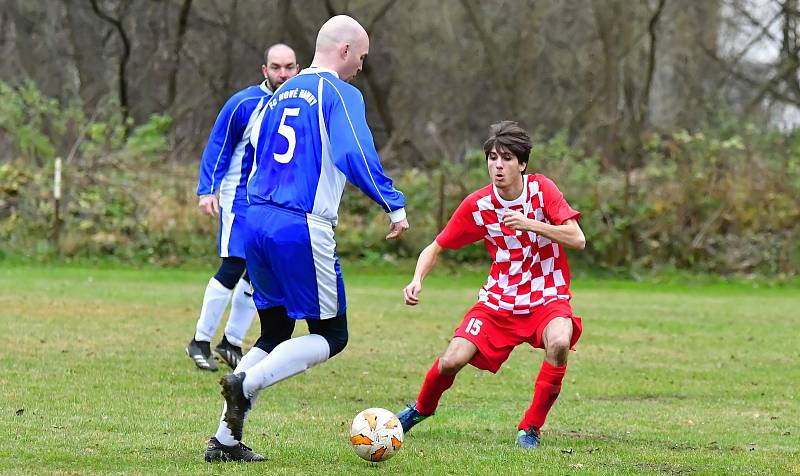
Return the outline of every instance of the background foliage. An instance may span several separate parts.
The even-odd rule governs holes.
[[[214,256],[216,223],[196,212],[194,192],[198,160],[217,110],[234,91],[260,80],[261,55],[265,46],[282,40],[295,48],[301,65],[310,63],[316,30],[331,14],[348,13],[360,20],[371,34],[371,54],[355,84],[364,92],[369,119],[384,165],[406,193],[413,229],[400,243],[384,243],[385,220],[375,206],[351,190],[345,197],[338,237],[340,254],[373,261],[412,257],[432,239],[464,195],[487,182],[479,147],[489,123],[514,118],[536,133],[537,143],[531,168],[551,176],[582,214],[590,249],[571,255],[574,265],[633,274],[674,269],[727,274],[756,274],[779,278],[796,275],[800,265],[798,210],[800,163],[800,11],[797,0],[650,0],[632,3],[621,0],[528,1],[326,0],[295,2],[287,0],[99,0],[42,2],[0,0],[0,225],[0,253],[17,260],[80,259],[169,264]],[[56,221],[51,189],[54,157],[64,159],[64,195]],[[484,254],[479,245],[450,255],[455,260],[471,263]]]
[[[566,132],[537,140],[529,169],[553,177],[573,206],[583,212],[582,224],[590,247],[571,257],[578,266],[635,273],[648,270],[681,269],[718,273],[761,274],[782,278],[794,275],[800,263],[800,209],[795,198],[800,196],[800,137],[749,124],[743,125],[719,121],[708,133],[680,131],[670,136],[649,135],[642,160],[630,169],[603,168],[601,158],[569,144]],[[99,109],[93,117],[86,117],[78,100],[60,108],[28,82],[16,88],[0,82],[0,125],[11,139],[18,159],[0,165],[0,237],[3,253],[36,260],[51,258],[107,259],[168,264],[209,257],[215,250],[216,223],[197,212],[194,191],[198,164],[184,164],[167,160],[170,118],[158,115],[135,127],[123,118],[113,102]],[[443,161],[431,169],[412,168],[395,171],[397,186],[406,193],[412,229],[401,242],[382,241],[388,223],[382,211],[354,188],[345,193],[337,235],[340,255],[373,260],[412,258],[433,239],[464,196],[487,183],[483,151],[473,150],[459,164]],[[70,134],[77,135],[73,153],[65,159],[60,222],[55,222],[52,180],[55,151],[69,143]],[[458,261],[483,262],[484,251],[479,245],[451,254]]]

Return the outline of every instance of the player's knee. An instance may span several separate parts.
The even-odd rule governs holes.
[[[273,335],[267,336],[261,335],[257,340],[254,346],[270,354],[278,345],[289,339],[281,336],[275,336]]]
[[[323,336],[328,342],[330,348],[329,357],[330,358],[344,350],[348,342],[349,335],[347,325],[346,313],[343,313],[328,321],[330,324],[325,330]]]
[[[569,336],[565,335],[557,335],[548,340],[545,351],[550,355],[551,355],[559,361],[565,361],[570,347],[570,343]]]
[[[246,262],[244,259],[236,257],[224,257],[222,262],[214,278],[218,281],[225,287],[232,290],[234,288],[245,271],[246,266]]]
[[[333,318],[322,320],[308,320],[310,332],[321,336],[327,340],[329,347],[329,359],[342,351],[347,345],[349,336],[347,326],[347,322],[346,313],[343,313]]]
[[[261,329],[261,335],[254,345],[268,353],[272,352],[278,345],[290,338],[294,330],[295,324],[295,320],[288,317],[285,307],[280,306],[258,310]]]
[[[342,331],[331,334],[322,336],[327,340],[330,348],[329,357],[330,358],[339,353],[345,348],[348,342],[348,332],[346,328]]]
[[[550,346],[553,350],[560,351],[565,351],[569,350],[570,344],[569,335],[560,335],[555,337],[549,342]]]
[[[573,324],[571,320],[567,318],[556,318],[551,321],[546,328],[544,333],[545,349],[548,353],[566,353],[570,347],[570,341],[572,336]]]
[[[446,353],[439,358],[439,370],[442,375],[455,375],[468,363],[459,355],[452,353]]]

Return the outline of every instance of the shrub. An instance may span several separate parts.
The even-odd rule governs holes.
[[[642,154],[630,170],[604,169],[599,158],[570,145],[565,133],[536,141],[529,170],[546,174],[557,183],[573,207],[582,212],[581,225],[587,237],[587,250],[569,253],[572,267],[637,274],[643,272],[677,269],[722,274],[755,274],[781,278],[796,275],[800,262],[800,133],[786,134],[746,124],[733,128],[728,125],[703,132],[679,131],[671,135],[648,137]],[[122,117],[116,104],[107,103],[88,118],[77,101],[60,106],[26,82],[15,88],[0,81],[0,142],[11,155],[0,162],[0,257],[42,260],[50,258],[104,260],[111,259],[138,263],[175,264],[188,260],[207,260],[215,254],[217,221],[200,215],[196,208],[197,157],[184,164],[168,161],[170,118],[158,114],[136,127]],[[389,220],[379,207],[349,185],[341,204],[336,247],[341,256],[371,262],[414,257],[432,241],[465,195],[489,182],[482,150],[473,150],[457,163],[439,161],[436,168],[393,171],[397,187],[405,193],[411,229],[400,241],[385,241]],[[52,190],[54,156],[65,156],[60,223],[55,223]],[[486,264],[484,246],[477,245],[446,254],[450,262]]]

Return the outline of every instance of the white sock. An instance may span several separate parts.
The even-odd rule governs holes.
[[[222,316],[224,312],[233,291],[224,286],[212,276],[206,288],[201,312],[196,327],[195,340],[200,341],[210,342],[215,334]]]
[[[244,372],[264,359],[268,354],[260,348],[252,347],[243,357],[239,364],[234,371],[234,373]],[[219,442],[227,446],[238,445],[239,441],[234,439],[232,433],[224,420],[226,406],[225,403],[220,417],[218,429],[215,436]],[[257,394],[250,398],[251,404],[251,410],[257,398]]]
[[[243,383],[244,394],[249,398],[257,394],[261,390],[302,372],[313,366],[323,362],[329,358],[330,348],[326,338],[316,334],[310,334],[290,339],[280,344],[260,362],[246,371],[246,376]]]
[[[237,373],[244,372],[261,362],[269,354],[260,348],[256,347],[252,347],[243,357],[233,372],[233,373]]]
[[[250,327],[256,312],[256,308],[253,300],[251,284],[244,279],[240,279],[233,291],[230,315],[225,330],[225,334],[229,343],[241,347],[245,336]]]

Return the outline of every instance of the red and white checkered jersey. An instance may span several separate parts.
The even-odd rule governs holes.
[[[555,299],[570,299],[569,282],[569,268],[565,253],[561,245],[533,232],[514,231],[502,223],[503,212],[508,209],[519,211],[528,217],[549,224],[560,225],[569,219],[580,219],[580,213],[571,207],[553,181],[541,174],[523,175],[525,186],[518,199],[508,201],[501,198],[492,183],[471,194],[464,199],[435,241],[444,248],[457,249],[482,239],[493,260],[487,282],[479,291],[479,302],[496,311],[507,311],[511,314],[528,314],[535,308]]]

